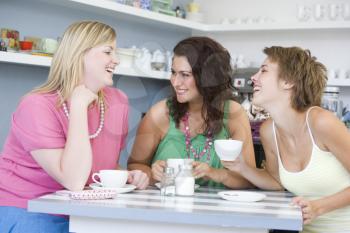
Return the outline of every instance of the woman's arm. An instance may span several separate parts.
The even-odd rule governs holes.
[[[73,90],[70,107],[70,115],[67,139],[64,149],[43,149],[31,151],[32,156],[43,169],[59,183],[69,190],[75,191],[83,189],[90,173],[92,165],[92,152],[90,142],[88,129],[87,110],[88,105],[98,97],[95,94],[89,90],[84,86],[79,86]]]
[[[279,181],[278,168],[278,162],[275,154],[274,141],[272,130],[271,120],[267,120],[261,125],[260,130],[260,138],[263,145],[264,150],[265,154],[266,166],[264,169],[259,169],[248,165],[241,157],[232,162],[223,162],[223,165],[230,170],[236,173],[241,175],[255,186],[262,189],[271,190],[284,190]]]
[[[230,101],[230,105],[228,123],[228,127],[231,138],[237,140],[243,141],[242,152],[241,150],[242,160],[250,167],[256,167],[255,162],[255,158],[252,138],[251,131],[250,123],[247,115],[241,105],[234,101]],[[228,178],[224,183],[226,186],[234,188],[243,188],[252,187],[252,184],[240,174],[231,171],[227,171]]]
[[[255,159],[253,146],[251,132],[250,124],[247,116],[241,105],[233,101],[230,101],[230,107],[228,115],[228,122],[227,124],[230,136],[233,139],[243,141],[243,145],[241,153],[245,162],[250,166],[255,167]],[[207,163],[199,162],[194,162],[194,171],[193,173],[196,178],[200,178],[209,179],[219,183],[221,183],[228,187],[233,188],[248,188],[253,186],[250,182],[241,175],[239,173],[228,170],[225,168],[221,168],[219,169],[210,167]]]
[[[130,155],[128,161],[128,170],[140,170],[146,173],[150,179],[150,183],[152,184],[157,181],[153,179],[151,165],[152,160],[155,152],[161,140],[167,131],[169,126],[169,118],[163,116],[168,116],[168,112],[165,99],[155,105],[149,110],[140,123],[139,127],[137,131],[135,141]],[[160,166],[158,170],[161,170],[162,163],[160,162],[156,164]]]

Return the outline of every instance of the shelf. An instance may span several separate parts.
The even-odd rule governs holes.
[[[327,22],[284,22],[280,23],[276,22],[265,23],[237,24],[211,24],[206,27],[207,31],[215,33],[216,32],[231,32],[254,31],[272,31],[277,30],[281,31],[288,30],[337,30],[350,29],[350,21],[331,21]]]
[[[52,58],[43,56],[32,55],[23,53],[5,52],[0,52],[0,62],[7,63],[19,64],[24,65],[28,65],[46,67],[50,67]],[[150,71],[145,71],[137,69],[129,68],[118,66],[113,74],[120,75],[138,77],[150,78],[157,79],[169,80],[170,73],[166,72],[149,70]]]
[[[328,79],[327,86],[333,86],[346,87],[350,87],[350,79],[330,79],[329,81]]]
[[[192,31],[205,32],[211,33],[226,32],[262,31],[285,30],[328,30],[326,29],[339,30],[350,29],[350,21],[321,21],[299,22],[279,22],[240,24],[210,24],[200,23],[184,19],[166,15],[122,4],[109,0],[61,0],[57,1],[47,0],[39,0],[39,1],[71,8],[76,8],[99,14],[107,15],[118,18],[123,18],[130,21],[158,26],[162,26],[164,28],[174,28]]]
[[[65,7],[81,9],[91,12],[99,14],[108,15],[112,17],[121,18],[131,21],[145,24],[151,24],[157,26],[162,26],[168,28],[170,27],[192,31],[193,30],[206,31],[206,25],[196,22],[159,13],[118,3],[114,1],[106,0],[61,0],[57,1],[47,0],[39,0],[42,2],[47,2],[45,3],[60,5]]]

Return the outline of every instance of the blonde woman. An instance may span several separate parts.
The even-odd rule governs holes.
[[[32,91],[22,99],[12,118],[11,128],[0,158],[0,232],[68,232],[68,223],[66,218],[44,214],[30,213],[26,211],[28,200],[65,188],[74,191],[82,190],[90,181],[90,173],[105,169],[115,169],[118,163],[120,152],[124,147],[128,128],[128,101],[126,95],[119,90],[110,87],[113,83],[113,71],[119,63],[115,56],[116,44],[116,34],[113,28],[103,23],[90,21],[84,21],[71,24],[64,34],[57,51],[53,58],[48,80],[41,86]],[[148,184],[148,177],[140,171],[130,171],[129,181],[139,188],[145,188]]]
[[[332,113],[319,107],[321,102],[322,93],[327,81],[325,65],[317,61],[315,57],[311,56],[310,51],[295,47],[284,48],[275,46],[263,49],[267,56],[258,73],[252,77],[254,88],[253,103],[264,108],[272,117],[261,126],[260,134],[266,157],[266,170],[258,170],[246,165],[243,160],[239,162],[224,162],[224,166],[241,174],[258,187],[265,189],[276,190],[284,188],[298,196],[293,199],[294,204],[301,207],[304,224],[303,233],[324,232],[350,232],[350,161],[349,157],[350,145],[350,135],[344,124]]]

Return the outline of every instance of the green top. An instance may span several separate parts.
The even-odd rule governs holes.
[[[183,132],[177,128],[174,120],[172,116],[170,116],[169,128],[167,133],[161,141],[158,146],[152,162],[153,163],[158,160],[166,160],[169,158],[188,158],[186,149],[185,140],[185,136]],[[224,112],[223,127],[219,133],[215,135],[213,141],[216,139],[226,139],[230,137],[230,134],[227,128],[227,116],[229,109],[229,101],[226,101],[224,107]],[[193,138],[191,140],[192,145],[199,154],[205,146],[206,136],[202,134],[198,134]],[[221,168],[223,167],[218,156],[217,155],[214,148],[214,142],[208,153],[210,153],[210,158],[209,165],[214,168]],[[211,180],[197,179],[196,183],[202,186],[219,187],[224,187],[223,183],[218,183]],[[207,162],[207,153],[198,160],[202,162]],[[194,159],[192,153],[190,153],[190,158]],[[170,107],[169,101],[167,102],[168,109]]]

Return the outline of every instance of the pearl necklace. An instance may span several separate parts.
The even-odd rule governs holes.
[[[199,160],[206,154],[207,154],[206,162],[209,163],[211,158],[210,149],[213,143],[212,144],[213,138],[212,134],[209,130],[208,134],[204,148],[200,153],[197,153],[193,146],[191,142],[190,132],[189,125],[189,114],[187,111],[182,119],[184,126],[185,141],[186,145],[187,157],[190,158],[191,151],[194,158],[194,159],[198,161]]]
[[[105,110],[103,101],[99,101],[100,105],[100,119],[99,126],[94,134],[90,135],[89,136],[90,139],[93,139],[97,137],[100,133],[101,132],[104,125],[104,114]],[[67,118],[69,119],[69,114],[67,106],[65,102],[62,103],[64,104],[62,104],[64,112]]]

